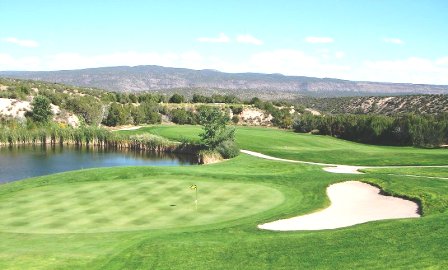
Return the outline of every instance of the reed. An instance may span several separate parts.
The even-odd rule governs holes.
[[[79,146],[102,147],[120,149],[127,149],[160,152],[180,153],[197,154],[200,147],[190,143],[172,141],[162,137],[150,134],[134,135],[127,135],[110,131],[100,127],[86,126],[75,128],[53,124],[48,126],[31,128],[19,125],[13,126],[8,126],[4,125],[0,126],[0,146],[25,145],[35,145],[39,144],[58,145],[74,145]]]

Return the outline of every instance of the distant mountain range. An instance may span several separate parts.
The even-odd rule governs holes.
[[[355,81],[326,78],[319,78],[299,76],[287,76],[279,74],[244,73],[226,73],[214,70],[197,70],[147,65],[133,67],[125,66],[93,68],[76,70],[48,71],[6,71],[0,72],[0,77],[5,77],[38,80],[61,83],[77,86],[94,87],[114,91],[127,92],[152,91],[171,93],[176,91],[188,94],[195,92],[211,94],[216,93],[231,93],[243,97],[259,94],[273,98],[294,98],[301,95],[324,96],[357,96],[380,95],[429,94],[448,94],[448,85],[436,85]]]

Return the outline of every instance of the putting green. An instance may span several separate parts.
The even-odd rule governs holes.
[[[205,181],[190,181],[170,179],[146,179],[135,180],[120,180],[52,185],[27,189],[17,192],[8,197],[0,198],[0,231],[26,233],[77,233],[121,231],[183,227],[208,224],[237,219],[267,210],[283,202],[283,194],[278,190],[265,185],[253,184]],[[199,188],[199,203],[196,211],[195,205],[195,191],[189,188],[194,182]]]

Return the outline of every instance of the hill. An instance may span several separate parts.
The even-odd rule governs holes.
[[[405,95],[403,96],[386,96],[380,97],[376,96],[364,97],[350,97],[328,98],[309,98],[305,97],[300,99],[299,103],[303,106],[327,113],[338,114],[352,113],[357,114],[364,114],[368,113],[390,115],[403,113],[432,114],[439,114],[444,112],[448,112],[448,95]]]
[[[319,78],[299,76],[287,76],[279,74],[244,73],[227,73],[214,70],[196,70],[148,65],[131,67],[127,66],[93,68],[76,70],[48,71],[6,71],[0,72],[0,77],[6,77],[38,80],[61,83],[78,86],[91,87],[123,92],[155,91],[169,94],[175,91],[188,95],[194,92],[205,94],[221,93],[234,94],[243,98],[254,96],[269,98],[293,99],[301,95],[322,96],[355,96],[378,95],[427,94],[448,94],[448,85],[434,85],[353,81],[328,78]]]

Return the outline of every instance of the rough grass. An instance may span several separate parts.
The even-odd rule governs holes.
[[[448,178],[448,168],[384,168],[380,169],[364,169],[363,171],[365,172],[381,174],[407,175],[422,176],[435,177]],[[447,162],[448,164],[448,159]]]
[[[259,152],[281,158],[327,163],[357,165],[448,165],[448,149],[425,149],[410,147],[397,147],[368,145],[342,140],[327,136],[302,134],[270,128],[238,127],[236,134],[237,141],[241,148]],[[146,133],[149,132],[158,135],[177,140],[184,138],[196,140],[202,129],[198,126],[154,126],[138,129],[140,130],[128,131],[132,134]]]
[[[180,167],[122,167],[95,169],[62,173],[7,184],[0,186],[0,212],[9,213],[16,210],[15,204],[34,208],[33,200],[46,201],[44,212],[50,208],[58,212],[65,204],[65,200],[83,209],[78,200],[94,206],[92,210],[108,211],[110,218],[132,220],[128,207],[146,208],[141,199],[148,198],[144,193],[151,190],[151,184],[160,182],[160,192],[167,196],[181,185],[181,190],[194,182],[201,186],[212,185],[217,198],[222,197],[220,187],[231,187],[232,192],[241,188],[241,192],[249,197],[229,208],[232,214],[232,219],[222,219],[196,226],[187,226],[175,221],[179,225],[168,228],[157,226],[151,228],[128,231],[118,231],[114,228],[98,232],[80,233],[82,226],[76,227],[61,219],[59,229],[78,231],[78,233],[56,233],[48,234],[0,232],[0,269],[340,269],[374,269],[421,268],[444,269],[448,263],[448,252],[445,247],[448,234],[448,184],[447,180],[415,178],[372,173],[361,175],[341,175],[324,172],[319,166],[286,163],[260,159],[242,154],[234,159],[213,165]],[[329,184],[347,180],[359,180],[377,184],[390,193],[421,199],[424,214],[423,218],[379,221],[333,230],[309,232],[274,232],[258,230],[255,225],[265,222],[312,212],[329,205],[325,190]],[[275,130],[265,133],[260,129],[240,128],[237,142],[245,149],[271,151],[263,153],[287,157],[277,146],[289,142],[306,151],[321,151],[323,162],[331,162],[331,143],[325,144],[327,138],[309,136],[310,140],[318,140],[315,144],[307,148],[296,134]],[[406,148],[399,151],[406,162],[406,157],[401,151],[426,156],[426,162],[437,162],[439,151]],[[156,127],[156,131],[169,132],[172,137],[181,135],[192,136],[199,130],[195,127],[176,127],[167,129]],[[267,208],[250,211],[238,218],[233,217],[245,207],[253,207],[253,200]],[[282,193],[270,199],[251,188]],[[389,151],[384,152],[383,159],[387,162],[401,162]],[[358,145],[334,139],[336,148],[346,145]],[[109,211],[109,203],[125,212]],[[381,163],[381,151],[376,150],[377,163]],[[27,217],[28,225],[14,224],[8,226],[34,226]],[[364,160],[361,154],[357,162],[367,163],[373,159]],[[212,205],[209,209],[215,213],[220,206]],[[17,207],[19,214],[23,214],[26,207]],[[341,154],[341,160],[350,160],[347,154]],[[371,147],[359,145],[358,152]],[[100,229],[103,221],[93,221]],[[235,195],[228,192],[225,197],[230,199]],[[254,139],[245,138],[247,131]],[[265,142],[255,142],[261,138],[266,138]],[[83,219],[89,214],[78,214]],[[149,217],[138,216],[151,222]],[[319,147],[320,140],[326,147]],[[45,214],[41,218],[52,218]],[[145,188],[137,189],[138,184]],[[66,219],[73,217],[67,214]]]

